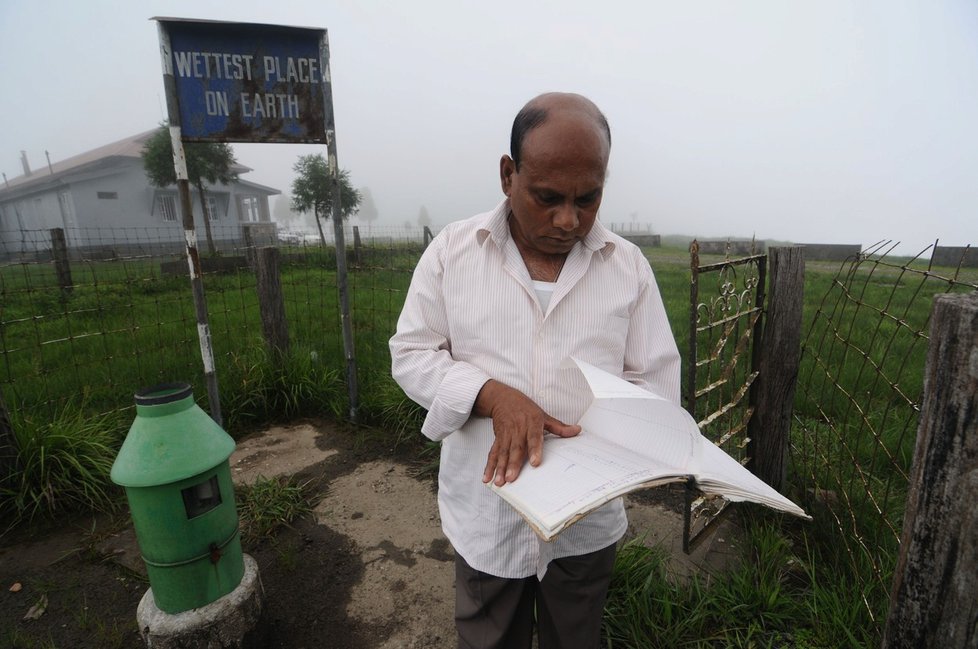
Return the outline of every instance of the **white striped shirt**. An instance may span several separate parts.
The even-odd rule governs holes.
[[[491,419],[470,414],[482,385],[491,378],[524,392],[547,413],[566,423],[576,423],[590,403],[591,393],[578,370],[560,367],[572,355],[672,400],[679,402],[680,360],[652,271],[641,250],[596,222],[587,236],[569,252],[546,311],[542,310],[531,279],[508,229],[509,200],[490,212],[448,225],[435,237],[417,265],[395,335],[390,340],[393,376],[410,398],[429,410],[421,431],[430,439],[442,442],[438,498],[443,530],[457,552],[475,569],[500,577],[519,578],[542,573],[550,559],[594,552],[622,538],[627,524],[621,499],[610,502],[567,529],[550,544],[542,543],[513,509],[482,482],[482,474],[493,439]]]

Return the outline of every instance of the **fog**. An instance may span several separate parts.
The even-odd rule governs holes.
[[[0,76],[3,80],[0,167],[9,179],[21,175],[20,150],[25,150],[35,171],[46,167],[45,150],[54,162],[152,128],[165,117],[156,15],[318,27],[329,31],[339,161],[357,187],[369,187],[383,225],[415,222],[423,205],[436,225],[490,209],[501,199],[497,162],[506,151],[512,118],[528,99],[547,90],[576,91],[593,99],[609,118],[613,139],[610,173],[600,217],[607,223],[646,224],[656,233],[871,245],[881,240],[900,241],[897,252],[912,255],[939,239],[942,245],[978,244],[978,7],[972,0],[815,1],[479,2],[199,2],[3,0],[0,4]],[[296,156],[325,151],[322,145],[235,144],[238,161],[254,169],[244,178],[288,192]]]

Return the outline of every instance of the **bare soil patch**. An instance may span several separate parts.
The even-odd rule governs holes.
[[[433,475],[419,473],[421,464],[411,449],[394,449],[392,438],[378,431],[356,431],[326,421],[312,421],[258,432],[240,441],[230,464],[236,484],[250,484],[259,476],[289,475],[308,484],[314,503],[314,513],[268,539],[244,545],[244,551],[256,559],[265,594],[264,618],[269,630],[270,647],[296,649],[328,646],[355,649],[418,649],[454,647],[453,552],[440,530]],[[143,648],[136,626],[135,609],[148,586],[126,511],[118,515],[63,520],[40,529],[19,530],[0,539],[0,646],[79,648]],[[677,491],[661,489],[634,495],[627,501],[630,519],[629,538],[641,537],[646,544],[660,544],[669,549],[675,574],[720,568],[736,556],[736,529],[727,524],[686,557],[680,550],[682,522]],[[47,602],[37,619],[23,619],[33,606]]]

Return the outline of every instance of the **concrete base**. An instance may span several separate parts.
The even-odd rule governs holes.
[[[157,607],[150,588],[137,606],[137,620],[142,638],[149,649],[247,649],[264,645],[260,619],[262,609],[263,595],[257,564],[253,558],[244,553],[244,573],[241,582],[235,590],[206,606],[175,614],[166,613]]]

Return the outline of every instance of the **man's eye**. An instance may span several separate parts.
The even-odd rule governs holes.
[[[578,198],[575,202],[580,207],[586,207],[592,205],[597,199],[597,194],[589,194]]]
[[[537,198],[540,203],[546,205],[552,205],[558,203],[560,199],[559,195],[551,194],[538,194]]]

